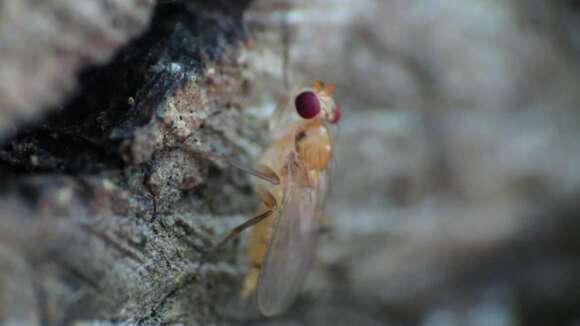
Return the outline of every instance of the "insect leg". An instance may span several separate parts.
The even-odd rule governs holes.
[[[261,179],[270,183],[273,185],[279,185],[280,181],[277,175],[270,171],[261,171],[242,166],[241,164],[225,156],[213,153],[207,152],[209,153],[203,153],[208,156],[217,160],[220,160],[234,167],[251,175]]]
[[[208,151],[197,151],[183,145],[179,147],[185,151],[191,153],[200,155],[200,154],[213,159],[221,161],[234,167],[251,175],[261,179],[273,185],[279,185],[280,181],[278,177],[274,172],[269,169],[264,167],[261,171],[245,167],[231,158]]]
[[[220,248],[227,242],[231,239],[237,236],[244,230],[247,228],[252,226],[271,216],[274,211],[271,209],[259,215],[254,217],[247,221],[234,228],[224,239],[217,244],[216,249]]]

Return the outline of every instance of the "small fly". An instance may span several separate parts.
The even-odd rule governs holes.
[[[328,188],[327,170],[332,158],[332,139],[328,124],[335,124],[341,119],[341,108],[332,96],[335,86],[317,81],[311,86],[295,87],[288,97],[280,101],[269,125],[271,144],[259,159],[254,170],[245,170],[260,178],[254,186],[261,199],[258,215],[232,230],[220,245],[235,236],[248,227],[255,226],[251,235],[249,246],[251,269],[246,275],[241,292],[241,297],[246,298],[256,290],[259,310],[266,316],[276,315],[286,310],[294,300],[301,288],[316,251],[318,237],[324,218],[324,203]]]

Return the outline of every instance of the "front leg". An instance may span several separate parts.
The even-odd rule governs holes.
[[[201,154],[212,159],[218,160],[230,165],[238,169],[251,175],[261,179],[273,185],[280,185],[280,180],[276,173],[270,169],[264,166],[260,166],[258,170],[250,168],[244,166],[232,159],[228,157],[215,153],[208,151],[198,151],[188,147],[182,144],[179,148],[189,153],[196,154]]]

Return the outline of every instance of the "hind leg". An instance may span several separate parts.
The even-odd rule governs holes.
[[[223,240],[219,242],[216,248],[220,248],[227,242],[231,239],[237,236],[244,230],[249,227],[253,226],[259,223],[265,219],[271,216],[273,212],[273,210],[267,210],[267,211],[254,217],[234,228]]]

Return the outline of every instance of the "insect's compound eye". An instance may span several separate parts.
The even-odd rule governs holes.
[[[330,123],[334,124],[338,122],[340,120],[341,116],[341,108],[340,104],[336,103],[335,106],[335,108],[332,116],[329,121]]]
[[[317,95],[311,91],[304,91],[297,96],[295,100],[295,104],[297,112],[302,118],[307,119],[311,119],[318,115],[321,109],[320,102]]]

